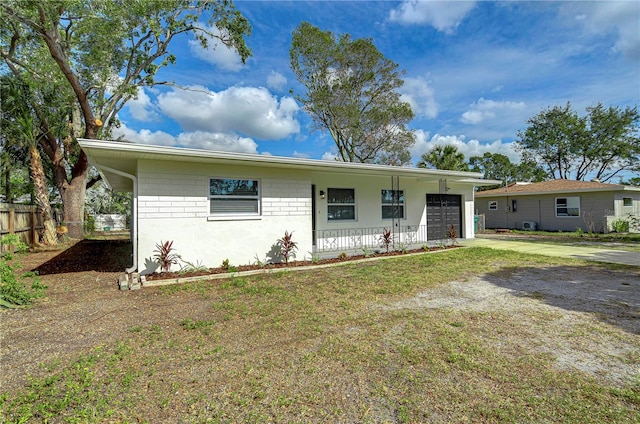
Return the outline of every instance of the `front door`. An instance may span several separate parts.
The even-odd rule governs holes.
[[[427,240],[443,240],[449,238],[448,230],[452,225],[456,232],[456,238],[463,238],[462,229],[462,195],[432,194],[426,194],[426,201],[427,231]]]
[[[312,184],[311,189],[311,199],[312,213],[311,211],[312,217],[312,244],[315,248],[316,244],[316,186]]]

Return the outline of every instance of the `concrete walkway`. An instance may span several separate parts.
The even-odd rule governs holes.
[[[460,240],[459,244],[463,246],[473,246],[507,250],[512,250],[525,253],[537,254],[551,256],[572,258],[593,261],[620,264],[631,265],[640,267],[640,253],[611,249],[570,245],[530,242],[515,240],[491,239],[477,238],[470,240]]]

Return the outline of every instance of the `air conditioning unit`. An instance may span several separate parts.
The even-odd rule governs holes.
[[[537,223],[532,221],[523,221],[522,226],[523,230],[536,230],[537,228]]]

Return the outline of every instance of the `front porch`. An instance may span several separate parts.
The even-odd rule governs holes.
[[[446,234],[448,230],[444,228],[437,232],[432,228],[428,231],[427,225],[396,225],[395,227],[387,226],[317,230],[313,234],[313,253],[321,257],[327,257],[336,256],[343,252],[349,255],[354,255],[366,253],[378,253],[387,251],[387,239],[389,251],[396,250],[411,250],[426,247],[433,247],[452,242],[458,235],[454,237],[438,237],[439,234]],[[391,229],[390,237],[385,238],[384,233]]]

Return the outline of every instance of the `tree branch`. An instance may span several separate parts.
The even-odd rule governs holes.
[[[92,187],[97,183],[102,180],[102,178],[99,174],[98,176],[94,177],[87,181],[86,185],[86,189],[90,189]]]

